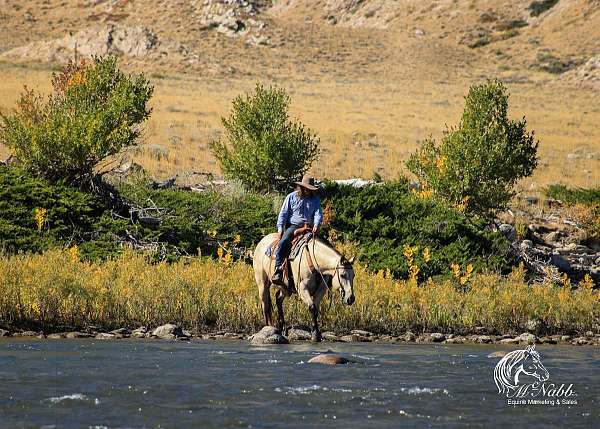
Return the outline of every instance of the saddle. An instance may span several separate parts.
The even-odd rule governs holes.
[[[290,252],[288,257],[284,260],[282,268],[283,278],[286,287],[291,294],[296,292],[292,271],[291,262],[300,255],[303,249],[313,237],[311,228],[307,226],[295,230]],[[278,237],[267,249],[265,253],[271,260],[275,259],[276,250],[280,240]],[[307,260],[310,271],[314,271],[314,265],[309,251],[307,253]]]

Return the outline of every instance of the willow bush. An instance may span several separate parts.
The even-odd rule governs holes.
[[[8,146],[22,166],[52,181],[82,182],[88,179],[101,161],[136,143],[141,131],[139,125],[149,117],[151,110],[146,106],[154,90],[143,75],[129,76],[119,70],[115,57],[97,57],[90,61],[71,62],[59,73],[52,76],[53,93],[46,99],[40,94],[26,87],[12,113],[5,115],[0,113],[0,142]]]
[[[302,176],[319,156],[319,138],[300,122],[291,120],[288,113],[291,98],[283,89],[274,87],[266,88],[257,83],[255,93],[235,97],[230,116],[221,120],[226,131],[222,139],[211,144],[211,151],[219,162],[223,173],[226,177],[240,180],[249,189],[260,191],[276,190]]]
[[[463,209],[467,212],[484,217],[492,217],[495,211],[503,209],[514,194],[514,186],[521,178],[530,176],[537,165],[537,144],[532,133],[527,132],[525,117],[517,122],[508,118],[508,101],[509,97],[506,87],[498,80],[491,80],[483,84],[471,86],[466,97],[464,112],[458,127],[446,130],[439,145],[434,139],[427,139],[419,150],[411,156],[407,163],[409,170],[416,175],[424,187],[432,192],[435,196]]]

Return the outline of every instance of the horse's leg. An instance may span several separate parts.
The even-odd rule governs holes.
[[[277,290],[275,295],[278,314],[278,321],[277,328],[283,333],[284,326],[285,324],[284,315],[283,302],[285,297],[284,293],[280,290]]]
[[[268,279],[262,274],[257,273],[255,276],[259,291],[259,296],[261,303],[265,322],[265,326],[272,326],[272,316],[271,314],[272,310],[270,294],[270,283]]]
[[[313,325],[311,337],[312,342],[320,342],[322,339],[318,324],[318,319],[319,307],[317,304],[313,304],[308,308],[311,312],[312,319]]]
[[[313,297],[313,304],[311,310],[312,319],[313,323],[312,340],[314,342],[319,342],[322,340],[320,330],[318,324],[318,315],[321,301],[324,295],[326,289],[326,285],[321,285],[322,281],[318,281],[319,285],[316,292]]]

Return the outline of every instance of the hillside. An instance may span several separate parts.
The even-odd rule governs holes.
[[[293,95],[294,113],[321,135],[327,153],[315,170],[315,174],[369,176],[375,171],[391,178],[402,172],[402,161],[427,135],[439,136],[445,125],[456,123],[468,85],[488,77],[498,77],[508,83],[513,95],[513,115],[525,115],[541,140],[542,161],[534,183],[560,181],[584,187],[600,183],[600,142],[598,92],[600,88],[600,1],[596,0],[246,0],[93,0],[81,1],[33,0],[26,2],[3,0],[0,15],[0,110],[12,107],[23,84],[48,90],[49,69],[75,56],[115,53],[130,70],[144,70],[156,83],[155,114],[148,125],[144,147],[135,158],[160,176],[188,170],[219,171],[206,149],[206,143],[219,135],[219,118],[228,111],[231,97],[250,89],[257,80],[283,85]]]

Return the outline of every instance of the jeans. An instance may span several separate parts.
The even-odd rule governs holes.
[[[284,232],[276,250],[275,261],[275,267],[281,267],[284,259],[288,257],[291,250],[291,246],[295,231],[302,227],[298,225],[290,225]]]

